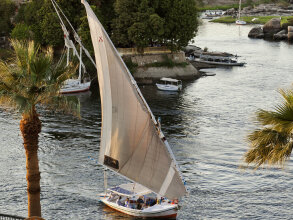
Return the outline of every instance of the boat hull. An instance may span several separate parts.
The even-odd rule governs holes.
[[[109,207],[115,210],[128,215],[137,217],[146,218],[167,218],[172,219],[176,218],[178,209],[178,205],[168,205],[168,207],[165,207],[161,205],[156,205],[152,207],[158,206],[158,207],[154,209],[150,208],[142,210],[134,209],[125,207],[112,202],[108,201],[106,196],[106,198],[101,198],[100,201]]]
[[[159,90],[166,91],[180,91],[181,89],[181,87],[180,86],[172,85],[159,84],[157,83],[156,85]]]
[[[60,90],[60,94],[66,94],[79,93],[89,91],[90,87],[90,82],[85,82],[87,83],[82,83],[69,86],[65,87]]]
[[[241,20],[237,20],[236,23],[238,25],[246,25],[246,22]]]
[[[199,60],[195,59],[194,62],[203,63],[211,65],[226,66],[242,66],[246,63],[240,62],[242,63],[232,63],[226,62],[228,63],[221,62],[217,62],[209,61]]]

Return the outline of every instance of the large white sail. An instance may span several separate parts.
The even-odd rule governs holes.
[[[95,55],[100,91],[102,110],[102,131],[99,161],[106,166],[115,171],[157,193],[170,199],[178,198],[186,194],[186,189],[184,185],[174,159],[166,141],[158,126],[135,81],[129,72],[106,32],[89,5],[85,0],[81,0],[86,9]]]

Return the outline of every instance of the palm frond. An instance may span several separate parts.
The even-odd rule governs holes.
[[[288,161],[292,152],[293,144],[293,90],[280,90],[280,94],[284,97],[284,102],[280,104],[275,107],[274,111],[268,111],[260,109],[256,113],[256,122],[263,127],[252,132],[247,136],[247,140],[250,145],[250,149],[245,153],[244,157],[244,161],[249,164],[251,163],[255,164],[256,168],[262,165],[273,165],[284,166],[285,162]]]
[[[53,58],[53,52],[52,48],[47,48],[46,52],[41,52],[40,47],[35,45],[33,42],[20,42],[16,40],[12,40],[11,43],[14,49],[14,58],[9,61],[9,63],[0,62],[0,95],[4,94],[11,97],[18,106],[20,111],[23,113],[33,112],[34,107],[38,104],[53,104],[52,108],[56,105],[59,109],[62,105],[62,109],[68,109],[73,112],[79,112],[79,104],[76,104],[76,101],[69,101],[73,98],[62,98],[57,96],[59,96],[59,92],[64,82],[76,73],[77,66],[72,65],[66,66],[65,63],[58,65],[54,65]],[[55,104],[58,100],[60,101],[59,106]],[[57,100],[53,97],[58,97]],[[77,108],[76,111],[72,109]]]

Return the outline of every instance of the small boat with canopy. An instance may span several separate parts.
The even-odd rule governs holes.
[[[135,81],[106,32],[90,6],[86,0],[82,0],[86,10],[95,55],[98,77],[101,101],[102,117],[101,138],[99,158],[99,163],[109,170],[110,170],[130,181],[130,183],[108,188],[108,186],[100,199],[104,204],[116,210],[137,217],[148,218],[173,218],[177,216],[178,207],[177,200],[187,194],[187,193],[181,172],[170,147],[161,129],[159,121],[155,118],[143,96]],[[106,173],[104,180],[107,186]]]
[[[167,78],[163,77],[163,79],[162,77],[158,83],[156,83],[156,85],[159,90],[168,91],[181,91],[182,89],[182,81],[180,80],[169,78]]]

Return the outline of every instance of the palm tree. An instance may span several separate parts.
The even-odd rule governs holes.
[[[276,106],[274,111],[258,110],[256,114],[256,122],[262,126],[262,128],[257,129],[248,135],[248,142],[250,143],[251,147],[244,156],[245,163],[254,163],[256,168],[262,165],[275,165],[284,166],[285,162],[289,159],[292,151],[293,145],[293,90],[280,90],[280,93],[284,99],[283,103]]]
[[[65,80],[72,76],[76,69],[72,64],[66,67],[65,65],[54,65],[53,58],[53,53],[51,48],[47,48],[45,52],[41,52],[41,48],[32,42],[20,42],[12,39],[11,43],[14,49],[13,58],[6,62],[0,60],[0,104],[11,107],[18,110],[21,114],[22,118],[20,121],[20,129],[23,139],[23,144],[25,149],[27,174],[28,212],[28,217],[36,216],[41,217],[40,190],[40,177],[38,157],[38,137],[41,130],[41,122],[36,108],[43,105],[56,110],[63,109],[74,114],[79,115],[79,104],[76,98],[70,97],[63,97],[59,95],[59,91]]]

